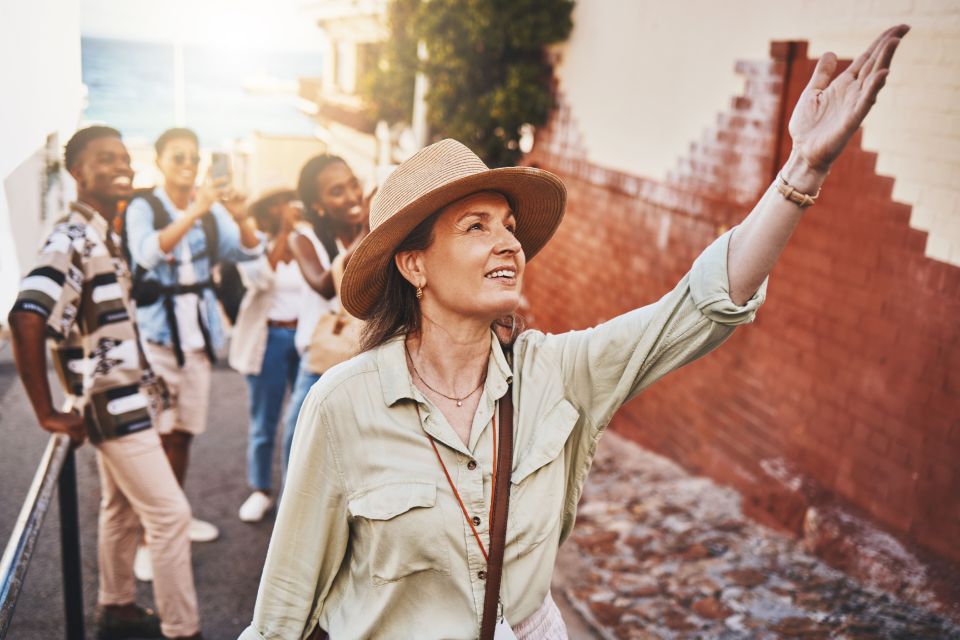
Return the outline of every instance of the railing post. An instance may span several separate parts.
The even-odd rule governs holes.
[[[63,575],[66,633],[67,640],[84,640],[84,615],[80,548],[76,466],[74,450],[70,447],[63,464],[58,480],[58,495],[60,515],[62,571]]]

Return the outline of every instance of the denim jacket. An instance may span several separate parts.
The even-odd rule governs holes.
[[[212,265],[208,256],[200,254],[206,251],[206,237],[199,219],[168,255],[160,250],[158,229],[154,229],[152,209],[147,201],[141,198],[133,201],[126,212],[126,226],[131,259],[139,266],[147,270],[146,278],[154,278],[164,285],[176,285],[178,274],[177,263],[184,256],[183,243],[188,241],[197,281],[201,282],[210,279]],[[219,241],[218,254],[221,260],[239,262],[254,259],[262,255],[264,248],[263,239],[256,247],[248,248],[241,245],[239,228],[230,213],[218,202],[210,209],[217,222]],[[169,346],[173,345],[162,301],[150,305],[138,307],[136,315],[143,339]],[[203,304],[201,310],[214,348],[220,348],[224,340],[224,330],[213,289],[207,288],[202,292]],[[161,186],[152,191],[165,206],[172,219],[176,219],[181,215]]]

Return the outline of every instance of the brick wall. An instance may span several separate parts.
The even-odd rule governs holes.
[[[604,166],[663,180],[675,159],[729,97],[744,87],[730,61],[764,59],[769,41],[806,40],[815,56],[830,50],[847,57],[857,55],[884,29],[902,22],[913,28],[900,45],[884,91],[864,129],[864,147],[879,153],[877,172],[895,177],[894,198],[913,206],[911,226],[927,232],[926,256],[960,266],[960,0],[807,0],[793,2],[682,0],[667,3],[660,0],[593,0],[575,3],[571,39],[558,47],[564,58],[554,71],[565,97],[577,115],[581,133],[589,142],[584,157]],[[696,81],[676,82],[677,77]]]
[[[611,427],[645,446],[740,489],[751,514],[800,534],[809,505],[836,499],[907,541],[946,559],[960,561],[960,308],[960,268],[925,257],[926,233],[910,228],[911,207],[892,201],[893,179],[875,174],[876,155],[861,149],[859,132],[834,168],[818,204],[810,210],[771,276],[767,301],[754,325],[742,328],[718,351],[661,381],[619,412]],[[784,122],[813,68],[803,43],[774,43],[769,60],[736,65],[746,87],[662,183],[589,164],[574,116],[562,101],[525,162],[560,173],[570,192],[566,219],[551,243],[530,266],[526,283],[530,325],[553,332],[590,326],[663,295],[685,273],[694,258],[716,235],[743,218],[772,179],[790,148]]]

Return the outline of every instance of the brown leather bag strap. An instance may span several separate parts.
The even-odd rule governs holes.
[[[500,439],[497,456],[496,482],[493,498],[494,502],[491,520],[490,548],[487,567],[486,587],[480,636],[480,640],[493,640],[495,631],[504,556],[513,458],[513,439],[514,435],[512,383],[499,404]]]

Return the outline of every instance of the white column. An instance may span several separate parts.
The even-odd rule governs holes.
[[[428,80],[424,73],[418,71],[415,78],[414,96],[412,118],[412,128],[417,148],[420,149],[426,146],[429,134],[427,122],[427,105],[425,99],[428,88]],[[421,62],[425,62],[428,58],[428,51],[425,43],[422,39],[418,44],[418,57]]]

